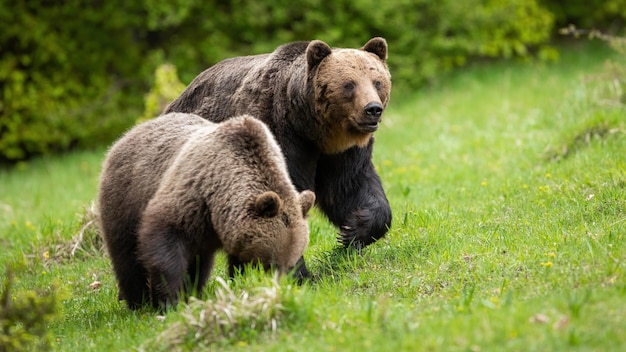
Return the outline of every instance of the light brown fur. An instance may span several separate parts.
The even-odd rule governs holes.
[[[249,114],[266,123],[279,143],[284,154],[291,179],[298,190],[314,190],[319,208],[339,230],[339,241],[345,246],[364,247],[383,237],[391,226],[392,213],[381,182],[372,161],[374,142],[373,134],[378,128],[389,100],[391,88],[391,77],[387,68],[388,46],[385,38],[370,38],[361,48],[332,48],[321,40],[287,43],[266,54],[235,57],[224,60],[206,69],[191,82],[182,94],[169,105],[166,111],[195,113],[216,123],[243,114]],[[302,261],[295,276],[304,278],[311,275]]]
[[[332,154],[341,152],[354,146],[365,147],[372,136],[373,132],[364,130],[362,126],[368,122],[364,116],[363,109],[368,103],[375,102],[381,103],[384,109],[387,105],[389,100],[390,84],[390,75],[385,63],[377,55],[367,51],[351,49],[336,49],[333,53],[320,62],[317,71],[314,82],[314,90],[318,102],[332,102],[332,104],[319,104],[320,109],[319,114],[324,121],[324,137],[323,142],[320,146],[322,152]]]
[[[314,194],[309,191],[298,193],[290,181],[281,151],[268,129],[260,121],[248,116],[235,118],[220,124],[211,123],[195,115],[177,113],[157,118],[136,127],[119,140],[109,151],[101,176],[99,200],[101,225],[120,288],[120,298],[125,299],[131,308],[137,308],[149,299],[156,306],[176,304],[181,291],[201,290],[211,271],[215,251],[222,249],[228,252],[232,274],[235,266],[256,261],[267,268],[274,266],[283,273],[294,267],[308,243],[308,227],[305,216],[314,203]]]

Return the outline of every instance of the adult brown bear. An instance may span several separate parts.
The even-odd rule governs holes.
[[[388,48],[384,38],[371,38],[361,49],[332,48],[320,40],[285,44],[268,54],[230,58],[210,67],[193,80],[182,94],[167,107],[166,112],[189,112],[217,122],[242,114],[249,114],[265,122],[274,134],[284,153],[292,181],[298,190],[314,190],[318,206],[340,230],[339,241],[346,246],[363,247],[384,236],[390,227],[392,218],[391,210],[380,180],[372,162],[373,132],[377,130],[390,96],[391,78],[386,64]],[[302,259],[297,275],[305,277],[310,275]]]

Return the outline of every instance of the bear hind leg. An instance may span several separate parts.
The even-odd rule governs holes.
[[[117,275],[118,279],[119,293],[118,299],[125,300],[129,308],[132,310],[138,309],[149,302],[149,290],[147,273],[144,267],[136,261],[126,267],[122,274],[121,270]]]
[[[116,221],[109,220],[104,223],[109,224],[104,232],[109,235],[104,237],[118,284],[119,292],[118,300],[125,300],[129,308],[134,310],[140,308],[149,298],[149,290],[147,282],[147,273],[144,267],[138,261],[136,255],[137,244],[136,235],[132,229],[133,225],[127,225],[122,221]],[[131,221],[126,223],[134,224]]]
[[[140,261],[146,269],[148,277],[150,296],[153,307],[161,309],[171,307],[176,305],[185,288],[185,282],[188,265],[189,251],[186,245],[181,241],[182,236],[168,226],[161,227],[153,223],[144,223],[139,233],[138,253]]]

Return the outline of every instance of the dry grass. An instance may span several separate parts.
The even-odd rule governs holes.
[[[85,208],[83,212],[79,214],[80,218],[78,221],[79,228],[69,240],[63,237],[61,229],[55,230],[45,243],[37,243],[33,244],[32,254],[26,254],[25,257],[35,261],[40,260],[46,268],[54,264],[63,264],[75,260],[86,260],[107,255],[102,237],[101,237],[97,221],[98,214],[94,203],[90,202]]]
[[[214,298],[204,301],[192,297],[181,314],[182,320],[173,324],[154,339],[150,340],[139,349],[143,351],[161,350],[172,351],[182,351],[187,346],[195,346],[199,348],[217,343],[221,344],[241,340],[247,340],[261,333],[273,333],[277,331],[280,320],[284,317],[285,308],[282,303],[282,296],[281,291],[289,287],[280,287],[276,279],[268,280],[269,285],[265,287],[256,287],[252,293],[244,290],[239,293],[235,292],[223,278],[216,277],[217,286]]]

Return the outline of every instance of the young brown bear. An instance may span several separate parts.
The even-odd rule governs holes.
[[[232,58],[221,62],[202,72],[168,108],[167,112],[192,112],[212,121],[224,121],[232,116],[248,113],[266,123],[276,137],[286,158],[291,179],[298,190],[315,190],[318,205],[333,223],[340,228],[340,241],[346,246],[363,247],[384,236],[391,225],[392,215],[388,201],[372,162],[373,134],[378,128],[382,114],[389,100],[391,85],[390,74],[387,67],[387,42],[382,38],[372,38],[360,49],[332,48],[320,40],[286,44],[267,54]],[[302,260],[297,276],[309,276],[308,272]]]
[[[217,125],[193,114],[172,113],[136,126],[112,146],[105,160],[100,180],[99,207],[101,228],[119,285],[121,299],[125,299],[132,310],[149,300],[154,306],[175,305],[183,291],[190,293],[192,289],[201,290],[205,284],[212,268],[215,252],[222,247],[229,256],[229,274],[244,263],[257,262],[265,267],[276,266],[280,272],[290,271],[301,257],[309,238],[306,215],[316,199],[311,191],[297,192],[290,180],[280,148],[265,125],[250,116],[237,117]]]

